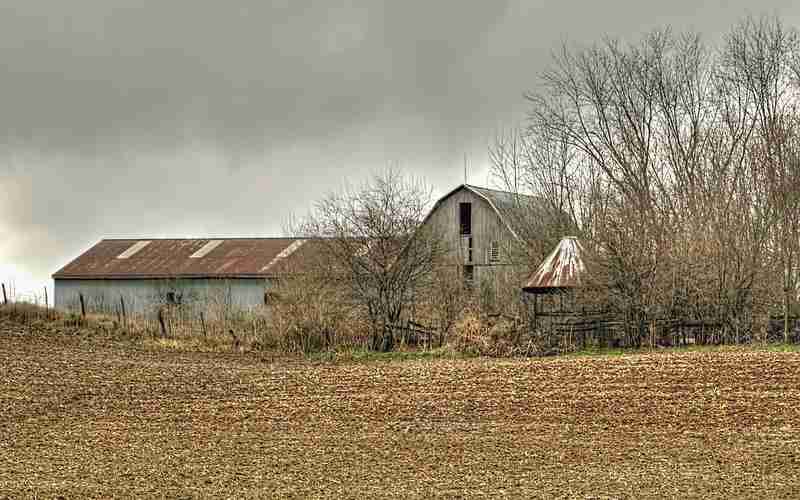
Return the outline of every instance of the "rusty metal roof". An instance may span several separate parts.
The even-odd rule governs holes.
[[[583,255],[584,250],[577,238],[570,236],[562,239],[554,250],[550,253],[523,287],[524,291],[531,293],[549,293],[561,289],[579,287],[582,283],[582,277],[586,271]]]
[[[232,239],[213,238],[207,239],[103,239],[53,275],[53,279],[135,279],[158,278],[263,278],[277,276],[289,272],[288,262],[293,259],[298,260],[298,255],[308,253],[308,248],[315,245],[304,245],[308,240],[293,238],[236,238]]]

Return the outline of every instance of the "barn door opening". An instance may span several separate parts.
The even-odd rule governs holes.
[[[462,202],[459,206],[459,214],[460,234],[466,236],[472,234],[472,226],[471,207],[471,203],[467,202]]]

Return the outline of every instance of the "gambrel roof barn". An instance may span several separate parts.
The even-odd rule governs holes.
[[[520,217],[530,215],[529,209],[541,203],[539,198],[466,184],[462,184],[444,195],[437,201],[423,222],[436,235],[442,237],[451,249],[457,262],[463,266],[464,277],[468,282],[493,278],[500,269],[509,266],[508,253],[509,245],[521,241]]]
[[[447,193],[436,202],[426,218],[425,222],[450,202],[453,196],[464,198],[471,198],[484,208],[494,213],[498,222],[508,230],[508,235],[514,238],[520,238],[520,231],[515,220],[520,210],[528,208],[532,205],[539,205],[543,202],[536,197],[466,184],[462,184]]]

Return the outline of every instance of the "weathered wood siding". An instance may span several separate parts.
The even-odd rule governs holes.
[[[449,196],[440,203],[429,216],[425,225],[432,230],[434,235],[442,235],[453,256],[460,263],[475,265],[475,280],[485,279],[499,267],[504,267],[507,263],[505,248],[513,237],[509,230],[492,207],[485,199],[466,188],[462,188]],[[462,245],[462,237],[460,233],[460,215],[459,211],[460,203],[472,203],[472,222],[473,258],[471,262],[466,262],[466,245]],[[499,262],[494,264],[489,261],[489,254],[492,241],[496,241],[500,245]]]

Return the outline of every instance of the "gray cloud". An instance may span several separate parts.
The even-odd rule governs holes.
[[[502,1],[463,16],[455,2],[433,9],[422,4],[380,8],[353,4],[343,8],[326,8],[328,4],[239,2],[237,8],[221,2],[137,2],[138,6],[122,6],[120,2],[33,2],[0,10],[0,76],[5,89],[0,99],[4,113],[0,134],[7,145],[60,152],[104,150],[120,145],[139,147],[169,147],[192,140],[217,142],[229,149],[255,151],[271,149],[301,137],[322,140],[344,128],[369,121],[385,113],[420,114],[435,120],[448,120],[456,98],[465,55],[479,48],[488,27],[505,13]]]
[[[60,265],[102,236],[275,235],[290,211],[301,211],[322,193],[339,185],[344,177],[359,178],[392,162],[425,176],[442,192],[462,179],[462,155],[470,156],[472,182],[486,183],[485,148],[497,129],[524,120],[523,91],[533,88],[551,53],[562,41],[589,43],[607,34],[635,39],[650,29],[668,24],[705,33],[712,41],[746,13],[779,14],[789,25],[800,25],[800,8],[790,1],[765,2],[753,13],[750,2],[657,2],[431,1],[378,2],[238,1],[0,0],[0,281],[15,270],[42,282]]]

